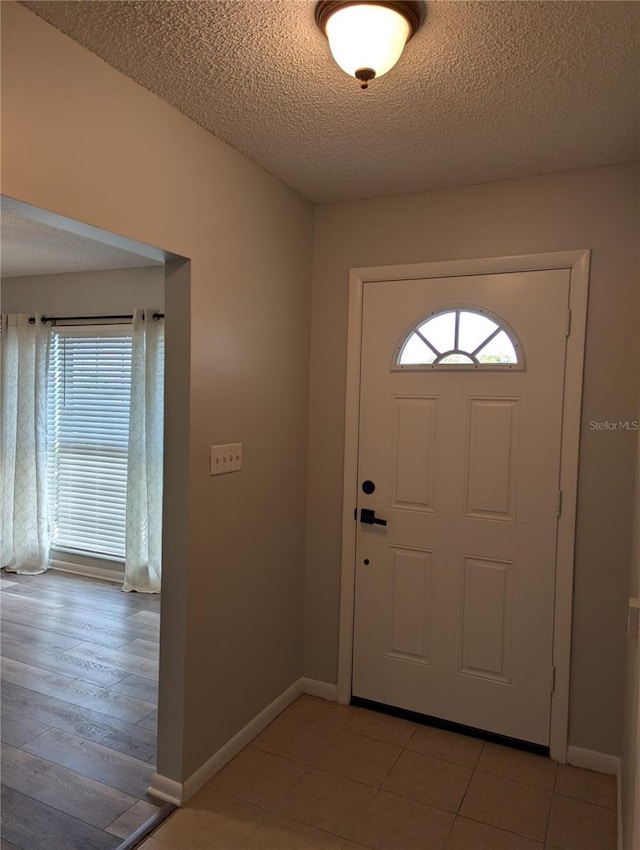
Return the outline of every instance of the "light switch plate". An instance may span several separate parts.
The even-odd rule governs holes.
[[[229,471],[240,471],[242,468],[242,443],[228,444],[229,464]]]
[[[242,443],[234,443],[236,444],[213,445],[210,449],[210,475],[218,475],[241,470],[242,466]]]

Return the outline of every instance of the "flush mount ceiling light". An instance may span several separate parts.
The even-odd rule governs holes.
[[[318,25],[326,36],[335,61],[346,73],[359,79],[362,89],[366,89],[371,80],[384,74],[394,66],[400,57],[406,43],[417,30],[420,24],[421,4],[415,0],[318,0],[315,9],[315,18]]]

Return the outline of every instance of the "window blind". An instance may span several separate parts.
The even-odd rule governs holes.
[[[131,372],[131,335],[128,327],[53,328],[51,339],[48,396],[48,465],[51,544],[53,548],[81,554],[124,560],[125,540],[127,467]]]

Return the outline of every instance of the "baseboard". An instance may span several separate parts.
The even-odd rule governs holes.
[[[152,776],[150,785],[147,791],[148,794],[167,803],[179,806],[184,802],[183,797],[183,787],[181,783],[156,773]]]
[[[124,572],[117,572],[100,567],[85,565],[78,565],[64,561],[54,560],[50,560],[50,569],[91,578],[97,578],[115,583],[122,584],[124,580]]]
[[[182,803],[192,796],[260,733],[274,719],[303,692],[302,679],[298,679],[255,717],[244,727],[194,773],[186,780],[183,786]]]
[[[573,746],[569,746],[567,750],[567,760],[569,764],[601,773],[616,776],[616,810],[617,832],[617,850],[623,850],[622,795],[622,758],[613,755]]]
[[[149,794],[166,802],[180,806],[189,799],[260,733],[270,723],[301,694],[308,694],[334,702],[337,696],[337,686],[332,684],[304,677],[297,680],[237,733],[182,784],[157,774],[153,776],[148,790]]]
[[[567,750],[567,760],[569,764],[601,773],[619,776],[621,763],[620,757],[574,746],[569,746]]]
[[[300,680],[302,684],[302,692],[314,696],[331,701],[337,701],[337,685],[305,677]]]

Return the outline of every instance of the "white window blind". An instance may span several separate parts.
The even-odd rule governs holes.
[[[48,405],[48,456],[51,544],[53,548],[74,553],[124,560],[125,544],[127,461],[131,371],[131,337],[129,326],[103,327],[87,328],[70,327],[53,329],[51,338]]]

